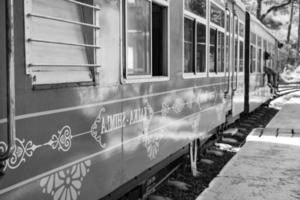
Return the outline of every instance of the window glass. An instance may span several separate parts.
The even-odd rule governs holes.
[[[185,18],[184,21],[184,72],[193,72],[194,60],[194,25],[193,20],[191,20],[187,18]]]
[[[265,40],[263,40],[263,45],[264,51],[267,51],[267,41]]]
[[[210,29],[210,68],[209,72],[217,72],[216,54],[217,54],[217,30],[215,29]]]
[[[251,73],[255,72],[256,66],[256,49],[252,44],[251,46],[251,62],[250,71]]]
[[[151,3],[147,0],[140,0],[138,1],[128,1],[127,8],[127,46],[127,75],[151,75],[150,58],[151,47],[150,38],[150,30],[151,32],[150,24],[150,20],[151,14],[150,16]]]
[[[212,22],[222,27],[224,27],[225,19],[225,14],[223,10],[217,6],[215,4],[211,3],[211,14],[210,12],[211,22]]]
[[[226,32],[228,32],[229,34],[230,30],[230,16],[227,12],[226,17]]]
[[[225,43],[224,38],[224,33],[222,32],[218,32],[218,51],[217,55],[218,59],[217,58],[218,62],[217,61],[218,68],[218,72],[224,72],[224,41]]]
[[[206,26],[200,23],[197,23],[197,65],[196,72],[205,72],[206,70]]]
[[[238,27],[239,29],[238,20],[236,17],[234,22],[235,24],[235,34],[238,35],[239,31]]]
[[[244,71],[244,45],[243,41],[240,41],[240,47],[239,52],[240,50],[239,57],[239,71],[242,72]]]
[[[257,52],[258,56],[257,57],[257,71],[260,72],[261,72],[261,65],[262,51],[260,48]]]
[[[226,35],[226,69],[227,73],[229,70],[228,70],[230,67],[229,68],[230,64],[230,36],[228,35]]]
[[[204,0],[185,0],[185,9],[191,12],[204,18],[206,18],[206,1]]]
[[[257,43],[258,47],[261,47],[262,45],[262,38],[259,36],[257,36]]]
[[[234,61],[235,65],[234,64],[235,67],[235,72],[237,72],[238,66],[238,52],[239,54],[238,49],[238,40],[236,37],[235,41],[235,45],[234,50],[235,48],[235,53],[234,58],[235,56],[235,63]]]
[[[256,34],[252,32],[251,33],[251,43],[254,45],[256,45]]]
[[[244,37],[244,25],[241,23],[239,23],[239,35],[240,37]]]

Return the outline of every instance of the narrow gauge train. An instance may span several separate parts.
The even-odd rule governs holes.
[[[248,13],[239,1],[209,0],[34,0],[0,0],[0,90],[1,94],[0,99],[0,142],[1,156],[0,199],[34,199],[65,200],[88,199],[116,199],[126,192],[131,190],[136,192],[152,185],[160,179],[154,174],[189,151],[188,144],[197,139],[204,140],[213,134],[216,129],[233,119],[238,118],[241,113],[251,111],[270,98],[270,90],[264,78],[264,67],[277,68],[278,41],[264,26]],[[271,55],[271,59],[265,60],[263,55],[266,51]]]

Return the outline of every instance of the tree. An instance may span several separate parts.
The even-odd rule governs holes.
[[[287,41],[285,42],[289,43],[290,41],[291,30],[293,22],[294,10],[294,0],[292,0],[291,7],[290,19],[288,29],[287,37]]]
[[[267,3],[271,4],[272,3],[276,5],[273,5],[267,9],[267,11],[263,14],[261,14],[261,11],[263,0],[257,0],[257,8],[256,12],[257,11],[256,15],[259,20],[263,22],[267,15],[271,13],[273,11],[277,11],[283,8],[292,3],[293,0],[289,0],[283,1],[285,2],[280,1],[280,3],[277,2],[273,0],[269,0]]]

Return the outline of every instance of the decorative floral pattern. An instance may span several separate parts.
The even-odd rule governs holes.
[[[53,148],[51,149],[58,149],[58,151],[62,151],[66,152],[67,151],[71,148],[72,140],[71,128],[70,127],[66,125],[60,130],[58,130],[58,135],[52,135],[52,136],[51,140],[47,143],[45,143]]]
[[[179,113],[182,112],[183,108],[184,110],[185,105],[184,101],[180,98],[177,98],[174,103],[173,105],[173,109],[175,113]]]
[[[21,140],[17,138],[16,138],[15,142],[16,146],[14,151],[12,155],[9,159],[5,161],[5,165],[4,170],[8,169],[6,168],[14,169],[18,168],[22,163],[26,162],[26,158],[28,157],[32,157],[35,150],[41,146],[42,145],[36,145],[31,141],[29,141],[25,142],[25,139]],[[0,144],[0,151],[3,152],[7,150],[7,144],[1,141]]]
[[[164,104],[163,102],[161,111],[162,117],[166,117],[170,111],[171,109],[169,105],[165,103]]]
[[[147,151],[147,154],[150,160],[154,160],[156,158],[159,151],[159,147],[161,138],[159,135],[155,134],[151,135],[146,135],[143,139],[144,145]]]
[[[41,178],[40,185],[42,188],[43,193],[45,193],[49,194],[53,196],[53,200],[77,200],[77,199],[80,194],[80,190],[82,185],[82,181],[89,171],[89,169],[91,165],[91,160],[87,160],[85,161],[77,164],[67,169],[62,170],[58,172],[56,172],[42,179]]]
[[[98,127],[99,129],[98,125],[101,126],[100,124],[101,122],[102,114],[107,110],[103,107],[102,107],[99,112],[96,118],[91,127],[90,133],[95,139],[97,141],[101,148],[105,148],[106,146],[107,145],[103,143],[102,140],[101,134],[96,133],[98,132]]]

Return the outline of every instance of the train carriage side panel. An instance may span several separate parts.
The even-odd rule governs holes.
[[[224,84],[226,84],[223,76],[188,79],[182,78],[183,68],[183,34],[184,30],[183,17],[183,1],[170,1],[168,8],[170,16],[169,29],[170,35],[170,63],[169,78],[157,82],[150,79],[131,83],[122,82],[123,74],[121,70],[124,40],[122,31],[123,19],[121,11],[120,1],[96,0],[95,5],[100,7],[100,26],[101,66],[99,70],[99,84],[90,83],[85,85],[71,83],[61,86],[55,84],[41,85],[34,84],[35,79],[26,66],[27,56],[24,46],[29,44],[25,37],[24,20],[32,19],[36,20],[35,31],[46,39],[61,38],[58,33],[66,31],[70,33],[70,37],[65,39],[75,39],[77,43],[85,41],[82,33],[74,24],[66,28],[61,24],[57,24],[48,19],[35,19],[37,17],[24,17],[24,7],[27,1],[15,1],[15,24],[16,60],[17,149],[11,158],[5,162],[4,175],[0,180],[0,197],[6,199],[58,199],[71,195],[69,199],[98,199],[109,194],[125,183],[156,165],[185,146],[195,138],[206,138],[210,130],[225,122]],[[60,14],[78,18],[78,7],[63,1],[32,0],[34,11],[40,11],[32,14],[42,14],[43,10],[49,14]],[[49,62],[58,60],[66,62],[80,59],[84,60],[85,50],[81,50],[83,54],[78,53],[78,58],[64,57],[64,52],[50,54],[49,49],[45,51],[50,45],[44,45],[41,51],[35,51],[36,55],[43,54]],[[4,115],[0,120],[1,132],[6,125]],[[34,74],[47,76],[47,72],[40,69]],[[54,81],[60,77],[51,76],[46,81]],[[83,74],[87,74],[88,69],[79,67]],[[5,105],[5,99],[0,99],[0,103]],[[5,92],[1,81],[1,93]],[[66,79],[70,78],[72,74],[66,74]],[[1,27],[4,22],[1,17],[0,22]],[[72,47],[68,47],[70,51],[75,51]],[[5,42],[1,35],[0,42]],[[51,28],[59,27],[59,31]],[[1,59],[5,52],[1,51]],[[36,80],[43,81],[39,76]],[[77,72],[70,71],[79,76]]]

